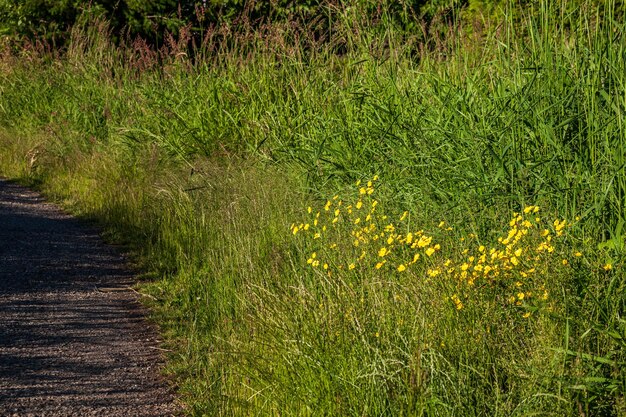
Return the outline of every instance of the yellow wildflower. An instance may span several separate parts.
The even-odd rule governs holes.
[[[417,243],[417,246],[421,248],[428,246],[431,242],[432,241],[432,237],[429,237],[425,235],[424,235],[422,236],[421,236]]]
[[[562,230],[565,226],[566,223],[565,220],[560,221],[560,223],[558,219],[554,221],[554,226],[557,231],[558,231]]]
[[[463,308],[463,304],[459,298],[455,293],[454,295],[450,297],[451,299],[454,303],[457,310],[461,310]]]
[[[431,277],[435,277],[441,273],[441,270],[438,268],[434,268],[436,269],[429,269],[427,270],[427,274]]]

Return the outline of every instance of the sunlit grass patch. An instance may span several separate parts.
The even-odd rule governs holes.
[[[461,235],[444,222],[396,211],[376,198],[376,177],[318,204],[306,206],[299,220],[291,224],[287,233],[298,245],[293,278],[279,290],[267,288],[256,294],[266,307],[256,310],[254,323],[263,325],[258,337],[262,340],[261,356],[274,371],[271,378],[261,377],[259,381],[272,385],[300,400],[297,405],[307,407],[322,403],[325,411],[339,414],[367,406],[371,410],[393,409],[394,415],[411,415],[417,411],[441,413],[446,409],[439,401],[455,401],[456,410],[490,409],[491,395],[502,396],[499,410],[513,410],[533,392],[555,382],[537,379],[523,369],[552,373],[558,372],[559,355],[550,348],[559,341],[558,323],[566,312],[562,292],[569,291],[574,265],[582,258],[569,231],[574,222],[546,217],[538,206],[527,206],[504,222],[492,242],[474,234]],[[480,396],[463,397],[462,391],[475,383],[470,375],[459,371],[458,367],[470,366],[482,376]],[[294,369],[276,366],[279,357]],[[311,381],[316,380],[316,395],[311,396]],[[303,377],[295,380],[289,377],[296,370]],[[368,392],[368,396],[350,397],[358,392]],[[255,361],[254,369],[265,368]]]
[[[543,219],[539,206],[527,206],[519,213],[514,214],[497,240],[489,243],[473,233],[465,236],[450,233],[454,230],[443,221],[431,223],[432,231],[424,230],[423,226],[412,221],[408,210],[399,215],[388,214],[385,204],[376,199],[375,184],[378,176],[365,183],[357,182],[352,198],[345,199],[337,195],[318,208],[307,207],[305,219],[291,225],[290,231],[299,241],[303,251],[309,253],[305,263],[325,279],[358,284],[360,276],[371,274],[391,277],[400,274],[408,274],[426,283],[436,280],[456,289],[448,298],[459,311],[469,302],[474,302],[485,296],[503,306],[524,307],[534,310],[549,303],[548,278],[568,268],[573,258],[581,252],[572,252],[570,245],[563,245],[569,223],[563,219]],[[527,317],[532,313],[525,311],[523,316]]]

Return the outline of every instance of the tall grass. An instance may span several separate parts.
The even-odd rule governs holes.
[[[0,67],[0,173],[37,184],[81,215],[102,222],[111,240],[126,243],[151,280],[143,285],[172,352],[169,366],[192,415],[622,415],[625,410],[624,234],[626,69],[624,27],[612,4],[544,2],[532,10],[506,9],[503,21],[475,31],[444,19],[428,29],[429,42],[422,42],[423,34],[400,31],[385,13],[365,19],[356,8],[334,9],[322,40],[314,22],[265,25],[255,32],[224,27],[208,29],[199,50],[186,50],[190,38],[171,39],[161,51],[152,51],[139,41],[121,47],[110,44],[105,22],[78,25],[66,52],[56,56],[35,45],[2,55]],[[380,268],[351,258],[353,228],[343,209],[361,194],[352,184],[379,176],[374,196],[380,203],[378,228],[405,216],[403,229],[380,238],[396,241],[422,229],[442,247],[404,270],[391,260]],[[559,225],[568,224],[559,247],[538,262],[533,274],[511,262],[512,252],[533,253],[540,240],[505,251],[497,239],[508,232],[511,213],[536,204],[549,235],[557,239]],[[345,202],[333,231],[341,253],[327,253],[328,270],[311,266],[328,248],[289,229],[290,224],[314,226],[306,208],[324,213],[325,200]],[[506,279],[484,277],[469,286],[455,275],[480,247],[502,249]],[[449,259],[455,270],[444,273],[443,265]],[[379,257],[379,247],[372,243],[370,256]]]

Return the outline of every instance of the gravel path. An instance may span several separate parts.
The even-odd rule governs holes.
[[[43,200],[39,195],[24,188],[0,179],[0,416],[172,416],[176,409],[171,389],[158,372],[162,362],[155,328],[146,322],[136,294],[128,288],[135,282],[121,254],[103,243],[97,233]]]

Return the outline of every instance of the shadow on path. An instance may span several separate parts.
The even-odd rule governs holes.
[[[162,364],[156,330],[146,322],[136,294],[128,288],[134,281],[132,274],[125,266],[125,259],[112,248],[102,243],[97,233],[44,201],[39,195],[0,178],[0,415],[89,416],[168,416],[174,413],[173,396],[165,381],[159,375],[159,368]]]

